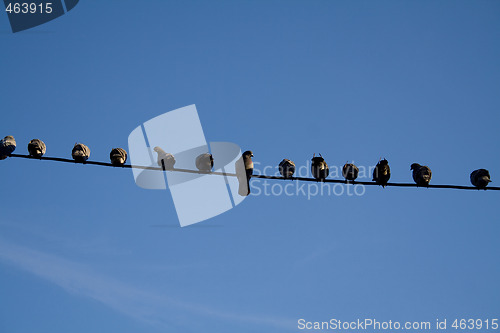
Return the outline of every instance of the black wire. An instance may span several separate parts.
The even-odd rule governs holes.
[[[132,168],[148,170],[163,171],[165,170],[161,167],[128,165],[114,165],[110,163],[93,161],[79,162],[70,159],[53,157],[43,157],[37,158],[29,155],[15,154],[11,154],[10,157],[14,157],[38,160],[45,160],[69,163],[78,164],[84,164],[95,165],[118,168]],[[302,181],[319,182],[316,178],[294,177],[287,178],[279,176],[272,176],[255,174],[250,177],[254,178],[280,180],[289,180]],[[180,172],[198,174],[219,175],[236,177],[237,175],[233,173],[217,172],[209,172],[186,169],[175,168],[165,171],[172,172]],[[331,179],[325,179],[320,182],[328,183],[350,184],[357,185],[380,185],[375,182],[351,181]],[[476,187],[472,186],[450,185],[441,185],[429,184],[426,188],[464,189],[462,190],[480,190]],[[422,187],[412,183],[388,183],[384,186],[401,187]],[[483,190],[492,190],[496,191],[500,190],[500,187],[487,187]]]

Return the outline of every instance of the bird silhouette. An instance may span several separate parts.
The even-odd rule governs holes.
[[[391,174],[390,168],[387,160],[385,159],[381,159],[377,164],[373,172],[373,178],[372,180],[376,182],[376,184],[380,185],[384,188],[386,186],[390,178]]]
[[[236,173],[239,184],[239,188],[238,191],[239,195],[244,196],[248,196],[250,193],[250,187],[249,183],[250,179],[253,174],[254,165],[252,159],[253,155],[254,156],[252,151],[246,151],[242,154],[241,158],[236,161],[235,166]]]
[[[120,166],[124,165],[127,160],[127,153],[124,149],[120,148],[113,148],[110,153],[110,160],[112,164],[116,166]]]
[[[157,161],[158,165],[164,169],[165,170],[171,170],[173,169],[176,162],[175,159],[174,155],[165,152],[165,151],[158,146],[154,148],[154,151],[157,152],[158,156]]]
[[[329,168],[327,164],[321,154],[318,154],[321,156],[317,157],[313,154],[312,162],[311,167],[311,172],[314,178],[318,180],[319,181],[324,181],[324,179],[328,177],[329,173]]]
[[[347,163],[343,166],[342,173],[342,174],[346,180],[350,181],[354,181],[358,176],[359,172],[359,168],[355,165],[352,163]]]
[[[295,171],[295,163],[292,161],[288,159],[283,159],[279,164],[279,171],[281,175],[285,178],[291,178],[293,175]]]
[[[81,143],[76,143],[72,151],[72,156],[75,161],[76,162],[83,163],[88,160],[88,159],[90,155],[90,148],[85,145]]]
[[[489,171],[485,169],[477,169],[479,170],[474,170],[470,175],[470,180],[472,184],[473,185],[478,188],[484,188],[491,182],[490,177]]]
[[[417,163],[413,163],[410,170],[414,170],[413,171],[412,175],[415,182],[418,186],[428,186],[430,181],[432,177],[432,173],[429,167],[427,166],[423,166]]]
[[[38,158],[42,157],[45,154],[46,150],[46,146],[44,142],[38,139],[32,139],[28,144],[28,149],[29,155],[33,157]]]
[[[195,161],[195,164],[198,169],[199,170],[203,172],[208,172],[212,170],[214,163],[213,156],[209,153],[205,153],[198,156]]]
[[[12,153],[13,153],[16,148],[16,142],[14,138],[14,137],[9,135],[0,140],[0,160],[3,160],[7,158]]]

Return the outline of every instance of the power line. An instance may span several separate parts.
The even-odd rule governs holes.
[[[10,154],[10,157],[22,158],[36,160],[45,160],[76,164],[83,164],[105,166],[105,167],[138,169],[160,171],[189,173],[193,174],[216,175],[236,177],[237,175],[234,173],[219,172],[213,171],[208,172],[195,170],[176,168],[169,170],[164,170],[160,167],[131,165],[114,165],[110,163],[94,161],[76,162],[70,159],[54,157],[33,157],[29,155],[15,154]],[[319,182],[316,178],[296,177],[287,178],[279,176],[272,176],[255,174],[250,177],[254,178],[278,180],[283,180],[302,181],[331,183],[360,185],[372,185],[381,186],[375,182],[361,181],[352,181],[333,179],[325,179]],[[429,184],[427,188],[459,189],[464,190],[479,190],[478,188],[473,186],[451,185],[443,185]],[[384,186],[391,187],[422,187],[412,183],[388,183]],[[500,187],[486,187],[480,190],[488,190],[499,191]]]

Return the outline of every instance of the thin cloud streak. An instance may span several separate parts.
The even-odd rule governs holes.
[[[0,238],[0,261],[3,261],[55,284],[73,295],[84,296],[98,301],[121,313],[152,325],[169,326],[175,319],[167,316],[172,308],[189,312],[194,316],[202,316],[227,320],[235,322],[244,322],[250,324],[271,326],[290,329],[295,323],[295,319],[277,318],[267,316],[238,314],[218,310],[205,306],[184,302],[128,284],[117,279],[100,274],[94,271],[88,266],[81,264],[47,253],[14,244]],[[187,325],[188,321],[176,324]]]

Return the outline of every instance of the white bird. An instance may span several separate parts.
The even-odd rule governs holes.
[[[154,148],[154,151],[157,152],[158,156],[157,161],[158,165],[166,170],[171,170],[173,169],[176,162],[174,156],[174,155],[165,152],[165,151],[158,146]]]

